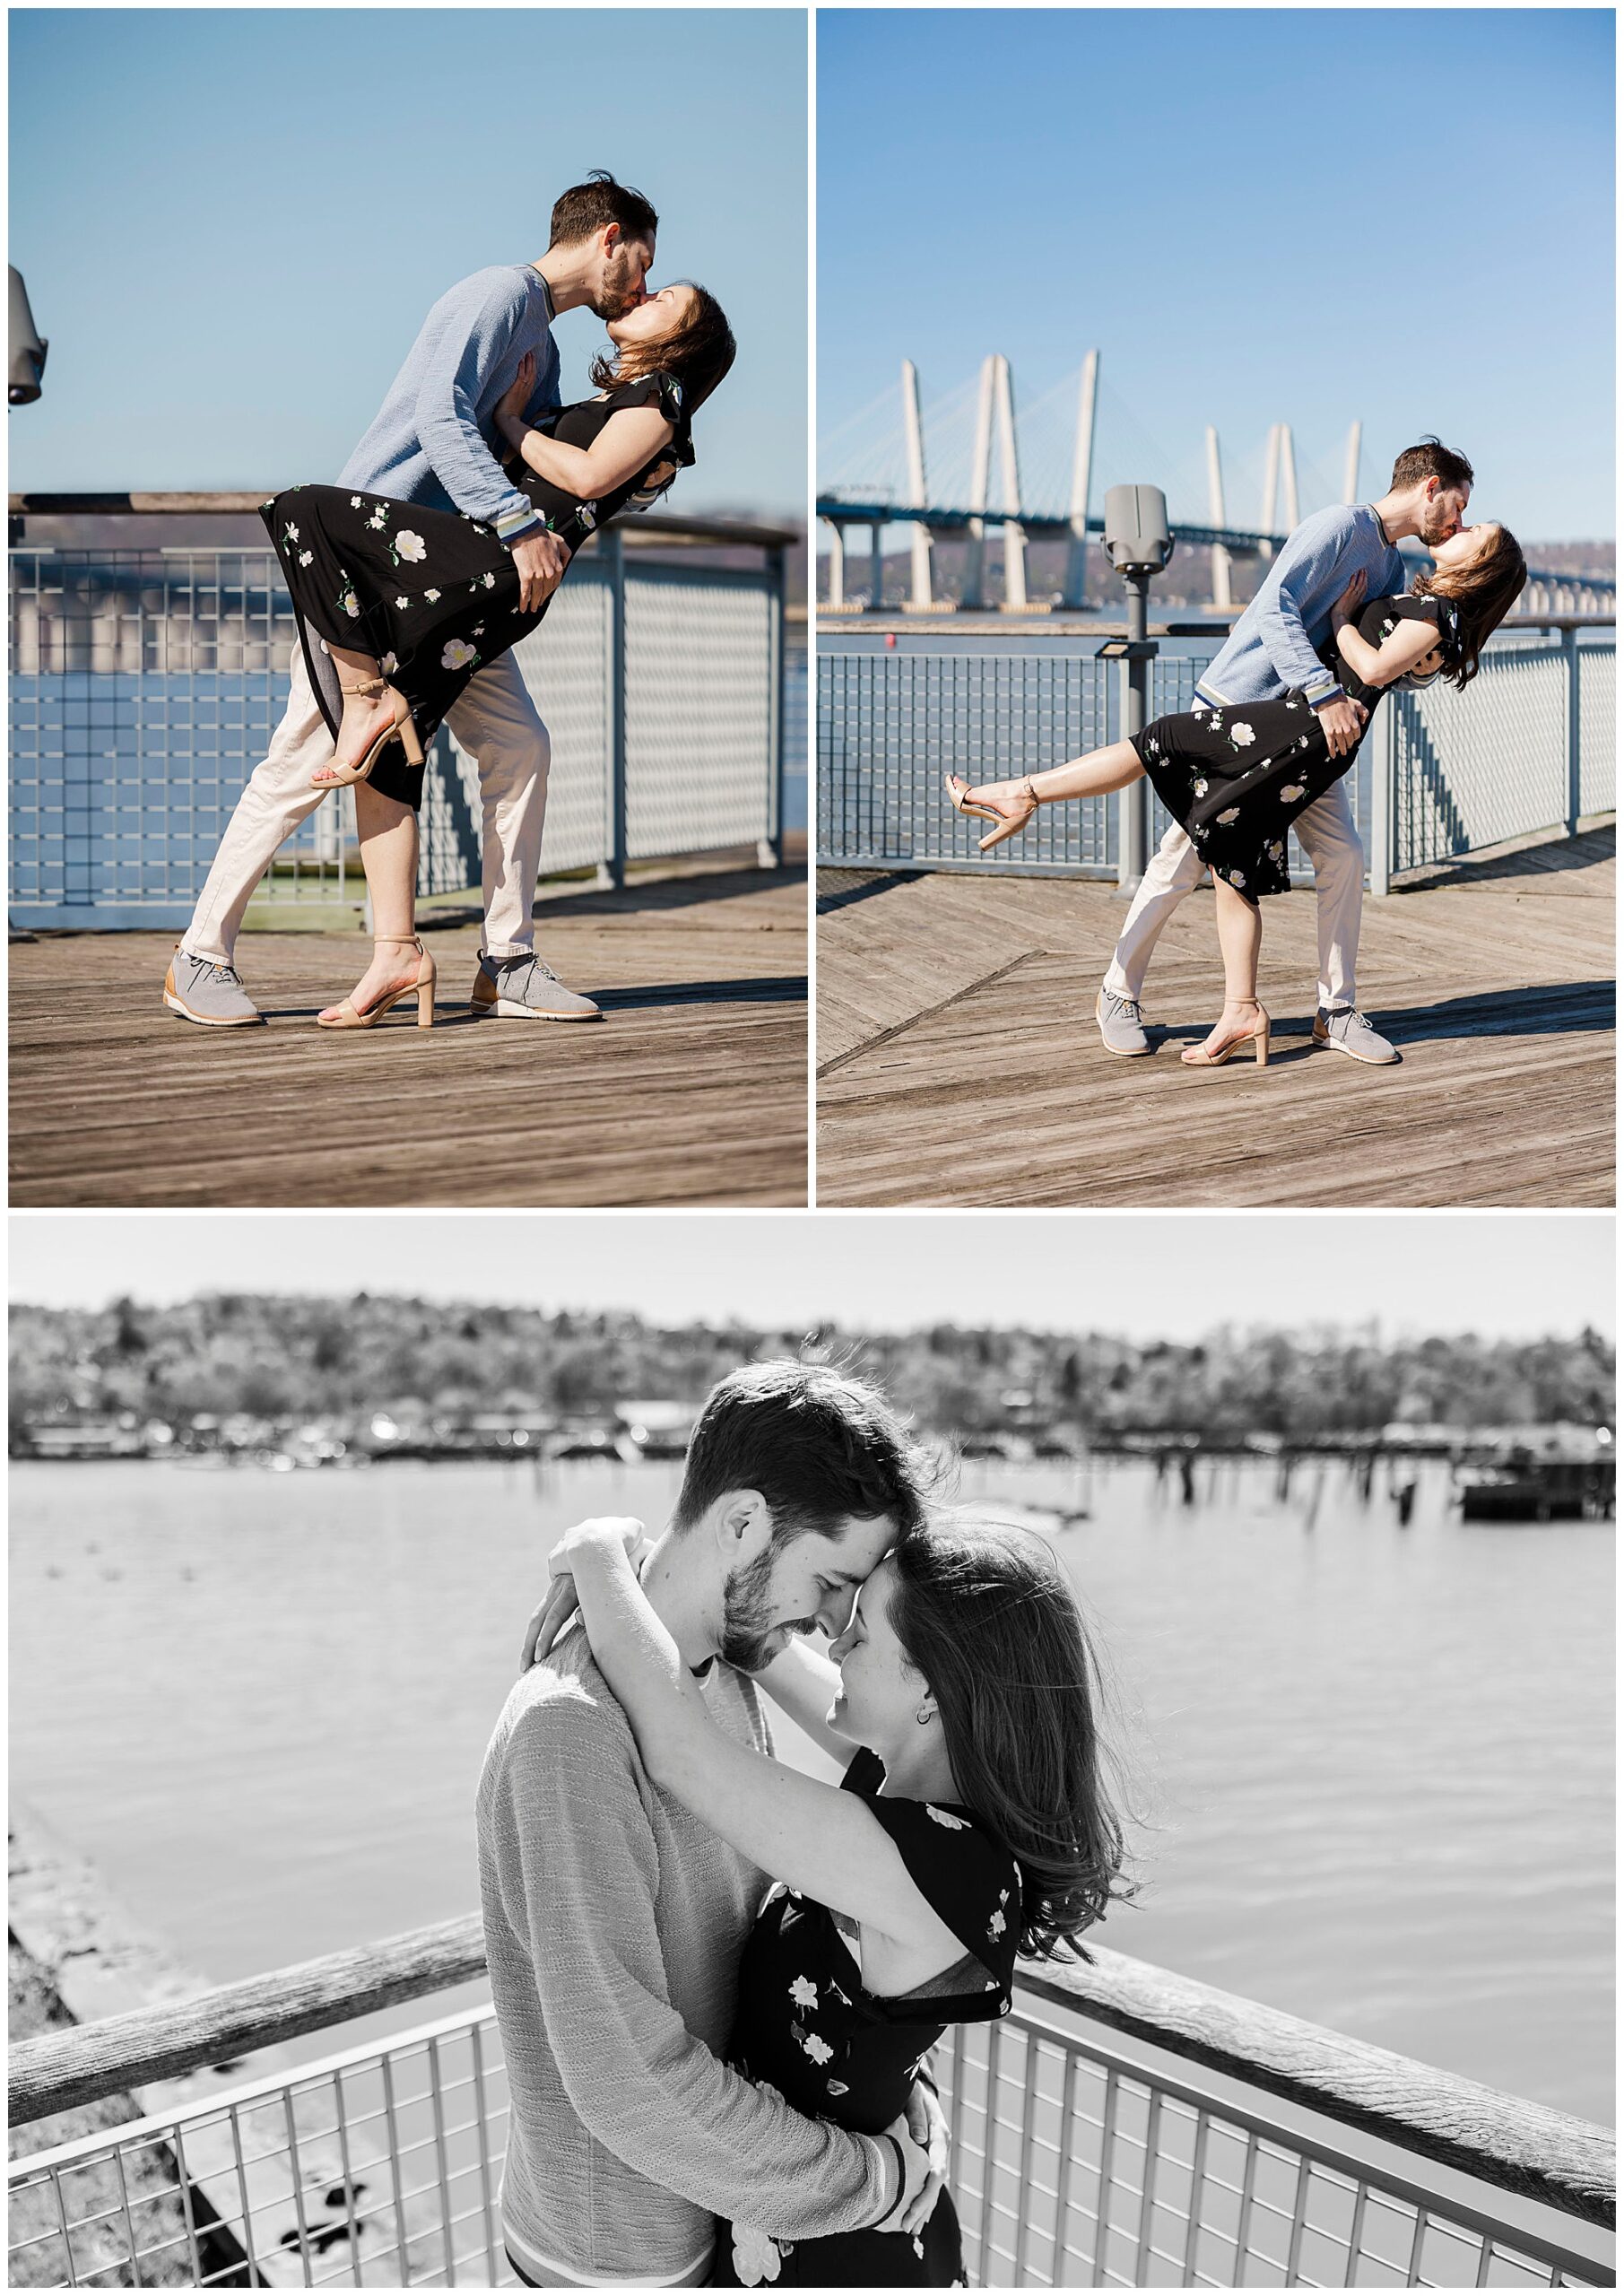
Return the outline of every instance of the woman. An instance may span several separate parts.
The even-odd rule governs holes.
[[[819,1782],[739,1744],[712,1722],[701,1692],[640,1586],[616,1524],[590,1522],[569,1533],[550,1561],[572,1584],[595,1660],[626,1713],[649,1779],[775,1879],[742,1955],[731,2062],[803,2113],[878,2135],[903,2113],[922,2061],[949,2024],[991,2021],[1009,2012],[1017,1952],[1054,1956],[1102,1915],[1118,1888],[1123,1832],[1103,1786],[1092,1658],[1079,1605],[1047,1546],[1025,1532],[951,1519],[904,1538],[859,1589],[848,1625],[824,1657],[797,1637],[760,1674],[760,1685],[811,1736],[849,1763],[839,1787]],[[952,2286],[964,2279],[959,2224],[945,2192],[924,2222],[908,2232],[864,2231],[791,2243],[773,2239],[771,2227],[723,2226],[712,2284]],[[539,1657],[569,1596],[543,1609]]]
[[[1270,1022],[1255,997],[1261,923],[1258,897],[1290,890],[1285,839],[1290,822],[1350,768],[1356,752],[1333,758],[1316,718],[1298,689],[1275,700],[1209,708],[1157,720],[1141,733],[1034,777],[972,787],[957,775],[946,778],[954,809],[997,824],[980,842],[983,851],[1018,833],[1040,803],[1103,796],[1147,775],[1212,873],[1226,984],[1224,1012],[1204,1043],[1180,1055],[1187,1065],[1219,1065],[1249,1042],[1261,1065],[1268,1059]],[[1338,603],[1323,658],[1338,673],[1344,691],[1368,709],[1386,686],[1423,686],[1439,675],[1463,688],[1476,675],[1481,648],[1513,604],[1527,578],[1523,552],[1507,528],[1487,522],[1434,545],[1435,571],[1416,576],[1410,594],[1363,603],[1364,576],[1356,577]]]
[[[262,511],[292,593],[312,688],[335,741],[334,761],[311,777],[316,787],[341,787],[365,778],[401,809],[386,831],[361,847],[376,927],[374,961],[351,997],[317,1015],[324,1027],[371,1027],[403,996],[417,992],[420,1026],[432,1024],[434,963],[415,936],[416,813],[421,803],[424,749],[472,675],[536,626],[545,611],[521,612],[518,578],[507,546],[486,526],[459,514],[327,486],[299,486],[276,496]],[[597,394],[527,427],[522,412],[534,385],[534,360],[526,359],[496,413],[515,477],[569,552],[625,508],[646,508],[694,457],[691,417],[731,368],[735,344],[721,309],[705,289],[683,282],[665,288],[607,325],[614,352],[598,357],[590,371]]]

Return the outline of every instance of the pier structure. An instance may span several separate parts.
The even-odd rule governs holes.
[[[960,610],[1026,614],[1050,610],[1030,596],[1027,552],[1032,542],[1062,542],[1067,545],[1058,608],[1076,612],[1085,607],[1089,542],[1102,534],[1101,517],[1089,509],[1100,476],[1100,352],[1090,349],[1077,371],[1017,413],[1016,378],[1005,353],[986,352],[972,379],[927,402],[915,361],[902,361],[900,396],[890,389],[831,435],[821,449],[817,514],[828,538],[825,612],[839,615],[863,609],[848,599],[848,535],[867,533],[870,561],[866,611],[885,609],[885,535],[904,526],[909,535],[909,570],[903,612],[915,616],[955,611],[938,593],[938,543],[950,538],[966,545]],[[1220,616],[1235,611],[1231,577],[1237,561],[1271,561],[1303,514],[1297,438],[1290,422],[1275,420],[1266,432],[1258,524],[1239,526],[1228,512],[1218,428],[1204,425],[1203,474],[1186,483],[1182,500],[1163,470],[1136,469],[1122,474],[1170,491],[1173,539],[1208,552],[1207,610]],[[1554,615],[1611,617],[1617,598],[1612,580],[1534,568],[1515,619],[1527,622]],[[1350,420],[1334,500],[1359,500],[1363,422]],[[989,597],[989,544],[997,542],[1003,589],[995,606]]]

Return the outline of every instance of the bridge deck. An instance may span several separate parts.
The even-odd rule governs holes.
[[[47,935],[11,949],[12,1205],[803,1205],[806,1109],[805,878],[799,869],[693,876],[612,895],[572,896],[545,904],[538,918],[537,944],[564,978],[604,1004],[605,1022],[578,1026],[472,1020],[466,1004],[478,950],[474,926],[431,933],[440,981],[435,1029],[419,1032],[405,1004],[372,1032],[329,1033],[310,1022],[358,976],[365,950],[358,935],[259,932],[245,937],[239,958],[269,1027],[213,1033],[187,1025],[161,1008],[160,987],[173,935]]]
[[[1362,1004],[1402,1048],[1402,1065],[1376,1070],[1311,1048],[1316,918],[1311,891],[1266,902],[1261,995],[1275,1020],[1275,1052],[1266,1071],[1238,1059],[1219,1071],[1190,1072],[1177,1061],[1178,1046],[1199,1039],[1219,1007],[1219,971],[1210,892],[1192,896],[1162,938],[1145,1000],[1159,1047],[1152,1057],[1125,1061],[1105,1053],[1091,1018],[1094,994],[1125,906],[1110,884],[1006,877],[822,873],[818,922],[819,1203],[825,1205],[1600,1205],[1613,1202],[1613,831],[1608,828],[1439,873],[1426,886],[1365,905],[1360,970]]]

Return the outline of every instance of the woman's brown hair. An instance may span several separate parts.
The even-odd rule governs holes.
[[[958,1795],[1018,1861],[1022,1877],[1020,1952],[1050,1957],[1105,1915],[1111,1900],[1132,1894],[1119,1881],[1125,1855],[1124,1829],[1107,1787],[1107,1763],[1099,1732],[1099,1673],[1079,1603],[1052,1551],[1039,1536],[1012,1527],[948,1518],[902,1538],[891,1552],[898,1577],[887,1607],[890,1622],[938,1705]]]
[[[1412,595],[1435,596],[1453,603],[1459,616],[1459,641],[1456,658],[1447,662],[1442,675],[1462,689],[1477,674],[1481,648],[1512,607],[1528,579],[1524,552],[1507,528],[1496,525],[1493,542],[1472,561],[1459,568],[1445,566],[1416,577],[1411,586]]]
[[[721,306],[708,291],[691,282],[686,282],[693,300],[685,316],[665,335],[653,340],[642,339],[596,356],[588,371],[595,388],[604,389],[657,372],[668,373],[683,386],[684,412],[690,414],[725,376],[734,359],[737,345]]]

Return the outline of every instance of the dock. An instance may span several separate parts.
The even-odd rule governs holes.
[[[160,991],[174,934],[104,932],[41,935],[10,948],[12,1206],[795,1205],[806,1202],[806,885],[798,868],[714,872],[543,900],[535,945],[565,981],[604,1006],[601,1024],[473,1021],[467,1005],[480,945],[477,915],[424,929],[439,971],[435,1028],[419,1031],[410,999],[372,1031],[334,1032],[314,1027],[315,1014],[358,979],[368,952],[360,933],[263,931],[245,935],[237,952],[247,986],[267,1015],[267,1027],[206,1031],[166,1012]]]
[[[824,1206],[1595,1206],[1613,1204],[1615,831],[1608,824],[1445,868],[1363,909],[1359,1004],[1401,1050],[1400,1065],[1376,1069],[1311,1046],[1317,969],[1315,895],[1307,889],[1265,901],[1260,994],[1274,1022],[1272,1060],[1192,1072],[1177,1061],[1179,1047],[1202,1040],[1221,1004],[1221,978],[1210,890],[1193,894],[1163,935],[1144,992],[1154,1055],[1123,1060],[1104,1051],[1093,1018],[1094,997],[1127,905],[1114,884],[1093,881],[825,869],[818,877],[818,1202]]]

